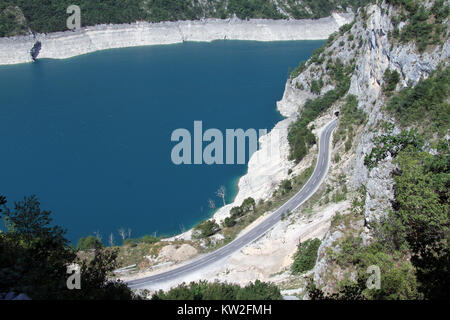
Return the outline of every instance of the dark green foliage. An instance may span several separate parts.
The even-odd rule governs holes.
[[[315,63],[320,64],[324,62],[324,58],[323,53],[325,50],[325,46],[321,46],[323,47],[318,48],[313,51],[311,56],[309,60],[308,59],[308,64],[313,64]]]
[[[409,146],[413,146],[417,149],[421,149],[424,143],[423,137],[419,135],[417,129],[413,129],[409,130],[403,130],[400,134],[396,135],[389,134],[384,134],[374,139],[375,145],[370,154],[365,157],[365,164],[368,168],[372,168],[376,166],[380,160],[384,159],[390,154],[393,158],[397,156],[399,152]]]
[[[345,150],[347,151],[351,148],[353,140],[354,131],[354,127],[357,127],[363,124],[367,120],[367,115],[362,109],[358,109],[358,101],[356,96],[352,95],[348,95],[346,99],[346,103],[342,107],[340,111],[340,115],[339,127],[334,136],[334,143],[335,143],[342,139],[346,140]]]
[[[254,211],[256,207],[256,203],[254,199],[250,197],[244,200],[241,206],[242,210],[245,212],[252,211],[252,210]]]
[[[122,300],[141,299],[141,297],[135,295],[127,285],[120,281],[109,279],[113,275],[113,271],[119,267],[116,261],[119,249],[102,248],[104,249],[96,249],[94,253],[94,257],[90,260],[77,261],[80,266],[81,278],[81,290],[71,290],[68,299],[85,300]]]
[[[145,235],[145,236],[138,238],[132,239],[134,238],[128,238],[124,240],[123,244],[126,245],[135,246],[140,243],[151,244],[152,244],[156,243],[160,241],[160,237],[157,237],[149,235]]]
[[[364,300],[363,292],[366,287],[365,279],[359,277],[357,283],[346,284],[341,290],[331,295],[326,295],[322,290],[318,289],[313,281],[309,282],[307,287],[308,295],[311,300],[340,300],[349,301]]]
[[[339,28],[339,33],[340,35],[344,35],[346,32],[350,31],[353,26],[353,23],[349,23],[344,25]]]
[[[20,10],[14,6],[12,0],[5,0],[0,2],[0,37],[11,36],[15,35],[24,34],[27,32],[26,27],[22,18],[22,14]]]
[[[82,14],[82,26],[110,23],[128,23],[138,21],[148,21],[153,22],[183,20],[198,20],[206,17],[215,18],[230,18],[235,15],[242,19],[256,18],[277,19],[284,19],[288,18],[278,10],[274,2],[263,0],[209,0],[205,1],[171,0],[150,0],[146,1],[140,0],[78,0],[75,4],[80,6]],[[66,25],[67,14],[66,10],[69,5],[74,4],[72,0],[1,0],[0,5],[0,37],[27,33],[29,29],[34,32],[44,33],[67,30]],[[368,2],[368,0],[337,0],[333,1],[321,0],[310,0],[299,2],[288,0],[286,4],[280,3],[283,9],[296,18],[318,18],[328,16],[337,9],[351,7],[355,8]]]
[[[342,8],[343,9],[352,8],[356,10],[358,7],[363,6],[372,1],[370,0],[305,0],[301,2],[304,6],[299,6],[295,5],[299,2],[292,0],[288,0],[289,5],[284,8],[287,12],[291,14],[295,19],[300,19],[311,18],[315,19],[330,16],[332,12]]]
[[[224,220],[224,226],[228,228],[230,228],[236,225],[237,221],[232,217],[226,217]]]
[[[395,183],[395,200],[394,207],[405,228],[405,237],[413,254],[411,261],[417,270],[417,278],[420,283],[420,290],[424,293],[425,298],[436,299],[449,299],[448,287],[450,283],[449,271],[450,251],[449,241],[450,229],[449,190],[450,184],[450,163],[449,150],[447,141],[446,148],[437,155],[433,156],[412,147],[407,148],[398,155],[397,162],[400,168],[394,177]]]
[[[227,227],[233,227],[238,222],[240,218],[252,211],[255,211],[256,207],[256,203],[254,199],[250,197],[243,201],[242,205],[238,207],[233,207],[230,211],[230,217],[227,217],[224,221],[224,225]]]
[[[94,257],[90,262],[78,260],[74,250],[69,245],[68,240],[64,237],[65,231],[59,227],[51,225],[50,211],[41,211],[39,201],[33,196],[16,203],[13,210],[4,207],[5,199],[0,196],[0,203],[3,207],[0,212],[5,220],[7,228],[5,232],[0,232],[0,292],[17,292],[24,293],[33,299],[131,299],[135,297],[129,288],[123,283],[107,279],[116,267],[115,260],[118,251],[110,251],[106,249],[95,249]],[[67,266],[74,263],[79,263],[81,271],[81,290],[68,290],[66,284],[67,276]]]
[[[77,244],[77,250],[81,250],[84,251],[94,249],[99,249],[103,247],[103,245],[99,239],[91,235],[87,236],[89,237],[84,238],[80,238]]]
[[[213,235],[219,231],[220,229],[219,225],[213,220],[206,220],[199,223],[199,224],[194,227],[194,237],[197,238],[204,238],[209,237]]]
[[[156,22],[165,21],[188,20],[198,19],[197,18],[203,15],[203,11],[200,7],[196,6],[192,6],[188,1],[172,0],[149,0],[146,5],[146,8],[148,8],[148,14],[146,18],[150,21]]]
[[[228,15],[235,14],[239,18],[243,19],[254,18],[258,18],[263,17],[273,19],[277,19],[286,18],[277,9],[274,3],[263,0],[253,0],[249,1],[237,0],[229,0],[229,3],[227,7],[228,11]]]
[[[282,298],[280,291],[275,285],[256,280],[255,282],[243,287],[237,285],[217,282],[209,283],[205,281],[196,282],[192,282],[187,285],[184,283],[166,292],[160,291],[153,295],[152,300],[281,300]]]
[[[403,132],[405,144],[397,148],[393,155],[399,169],[394,172],[395,188],[395,200],[393,204],[394,211],[387,215],[378,222],[371,225],[375,241],[368,246],[363,246],[351,236],[344,239],[340,244],[341,250],[335,259],[342,266],[357,266],[359,277],[363,277],[364,270],[370,265],[378,265],[381,269],[381,290],[363,290],[363,298],[368,299],[448,299],[450,249],[449,244],[450,211],[449,206],[450,168],[449,143],[443,139],[437,146],[438,154],[433,155],[422,151],[422,144],[413,141],[424,141],[417,133]],[[313,294],[322,297],[319,289],[313,288]],[[342,293],[327,298],[338,299]]]
[[[283,180],[281,183],[281,189],[283,193],[286,193],[291,191],[292,189],[292,184],[290,180]]]
[[[399,38],[401,42],[405,43],[411,41],[415,41],[420,52],[425,51],[428,45],[435,44],[441,44],[442,42],[441,38],[446,36],[447,32],[447,27],[444,23],[445,18],[447,18],[449,13],[449,6],[440,0],[436,1],[431,9],[425,8],[419,1],[407,0],[388,0],[387,2],[393,5],[403,8],[406,12],[402,13],[400,20],[407,21],[407,25],[403,28],[401,32],[396,29],[394,36]],[[399,21],[396,16],[393,21],[394,25],[397,26]]]
[[[296,78],[297,77],[304,71],[305,71],[307,66],[306,61],[303,61],[290,73],[290,78],[291,80]]]
[[[369,226],[372,231],[374,238],[370,245],[363,246],[359,236],[347,235],[339,243],[339,252],[330,251],[330,259],[343,268],[357,269],[357,282],[343,281],[335,294],[327,296],[311,282],[309,286],[311,299],[448,299],[450,252],[449,242],[450,212],[449,207],[450,173],[449,142],[444,139],[437,141],[436,131],[442,137],[448,130],[448,111],[448,70],[439,70],[428,79],[421,81],[416,87],[403,89],[388,102],[388,108],[404,126],[418,124],[424,133],[429,133],[430,143],[435,150],[433,154],[423,151],[429,148],[423,135],[417,129],[403,130],[399,135],[393,135],[393,125],[387,125],[385,134],[374,139],[375,145],[370,155],[366,156],[365,163],[370,169],[390,154],[398,168],[393,172],[395,199],[392,204],[394,210],[383,217],[377,222],[371,222]],[[371,265],[379,266],[381,273],[381,288],[377,290],[368,290],[365,283],[367,279],[366,268]],[[339,216],[333,223],[334,227],[342,222],[343,218]]]
[[[80,0],[75,3],[81,8],[82,16],[82,25],[85,26],[106,23],[129,23],[144,19],[145,15],[140,6],[141,0],[110,0],[106,2],[101,0]],[[66,0],[51,1],[47,0],[6,0],[11,4],[16,5],[20,8],[27,21],[27,25],[32,31],[44,33],[67,30],[66,23],[68,15],[66,12],[67,7],[74,1]]]
[[[294,256],[294,261],[291,267],[292,274],[300,274],[310,270],[314,267],[317,257],[318,250],[320,246],[321,242],[319,239],[310,239],[300,244],[299,245],[297,251]]]
[[[322,79],[318,79],[320,80],[313,80],[311,83],[311,92],[316,94],[319,95],[324,84]]]
[[[446,135],[450,125],[450,105],[448,101],[450,77],[450,71],[447,67],[445,70],[438,71],[429,78],[421,81],[413,88],[409,87],[404,89],[396,96],[391,99],[387,105],[387,110],[393,113],[398,121],[405,126],[413,124],[428,128],[431,133],[437,133],[441,136]]]
[[[400,80],[400,75],[397,70],[392,71],[389,69],[387,69],[384,74],[383,78],[384,82],[383,89],[387,95],[390,95],[395,89]]]
[[[381,243],[376,242],[366,247],[355,248],[352,254],[350,263],[357,268],[357,282],[346,280],[342,281],[338,286],[337,292],[331,295],[326,295],[312,283],[309,284],[310,292],[310,296],[312,300],[320,300],[324,299],[339,300],[401,300],[420,299],[423,297],[418,291],[418,285],[413,266],[403,256],[393,255],[385,252]],[[378,266],[380,269],[380,289],[367,289],[367,282],[369,275],[367,272],[369,266]]]

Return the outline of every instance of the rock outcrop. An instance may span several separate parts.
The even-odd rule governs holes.
[[[361,226],[360,230],[364,242],[370,241],[370,225],[384,216],[392,209],[391,205],[394,198],[394,182],[392,173],[395,168],[391,157],[384,159],[373,169],[369,171],[364,164],[364,158],[373,149],[373,138],[383,133],[380,123],[384,121],[396,124],[382,109],[386,102],[382,90],[384,80],[383,75],[387,69],[396,70],[401,74],[401,80],[396,90],[409,85],[415,85],[422,79],[426,78],[442,63],[447,64],[450,52],[448,39],[445,43],[423,53],[419,53],[414,43],[401,44],[388,38],[394,27],[390,18],[395,13],[395,8],[384,3],[380,5],[370,5],[367,10],[367,20],[357,19],[350,32],[356,39],[361,38],[364,45],[358,50],[341,50],[336,54],[344,61],[355,61],[355,70],[352,77],[349,93],[356,96],[359,103],[358,108],[363,109],[368,116],[368,120],[363,129],[354,142],[354,150],[348,165],[343,169],[348,178],[348,185],[351,190],[356,190],[362,186],[365,187],[364,221],[365,229]],[[314,281],[326,291],[332,290],[326,283],[327,273],[331,262],[327,260],[326,251],[340,250],[337,244],[344,234],[339,231],[329,232],[325,237],[320,248],[317,262],[314,271]],[[335,40],[335,44],[347,40],[345,35]],[[400,129],[394,128],[394,134],[398,133]],[[337,274],[340,270],[334,270]]]

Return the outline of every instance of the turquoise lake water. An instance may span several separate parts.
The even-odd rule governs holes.
[[[194,43],[109,50],[65,60],[39,60],[35,63],[11,66],[0,66],[0,139],[1,143],[0,172],[0,194],[7,196],[9,206],[27,195],[37,195],[41,202],[41,208],[51,210],[54,222],[68,230],[67,236],[74,244],[80,238],[98,231],[106,243],[111,231],[119,244],[117,230],[121,227],[132,230],[132,238],[147,234],[172,235],[190,227],[213,214],[208,205],[208,199],[213,199],[219,208],[221,201],[214,193],[223,184],[227,189],[227,202],[231,202],[236,195],[238,178],[246,173],[247,165],[174,165],[171,161],[171,151],[176,143],[170,140],[172,131],[178,128],[185,128],[192,132],[194,120],[202,120],[204,128],[232,129],[239,128],[271,129],[282,118],[276,109],[276,104],[282,97],[289,68],[294,68],[303,60],[308,59],[314,49],[322,45],[324,41],[302,41],[265,43],[241,41],[216,41],[212,43]]]

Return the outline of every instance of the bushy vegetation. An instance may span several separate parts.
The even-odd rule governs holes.
[[[286,4],[281,3],[282,8],[296,19],[300,19],[311,18],[315,19],[328,16],[334,11],[341,9],[345,10],[350,7],[354,9],[367,4],[372,0],[303,0],[301,6],[299,6],[297,1],[289,0],[285,2]]]
[[[377,137],[374,140],[375,145],[370,154],[365,157],[365,165],[370,169],[376,167],[379,161],[386,158],[389,154],[393,158],[397,156],[399,152],[409,146],[413,146],[417,149],[421,149],[424,144],[424,140],[422,136],[418,133],[417,129],[403,130],[400,134],[396,135],[392,134],[392,126],[387,127],[387,133]]]
[[[340,267],[347,268],[356,268],[358,282],[354,283],[350,281],[343,281],[339,291],[328,297],[311,283],[311,296],[315,299],[448,299],[450,255],[449,236],[450,219],[449,200],[450,172],[449,141],[440,140],[433,155],[422,150],[423,139],[416,131],[412,135],[410,131],[400,134],[403,138],[386,137],[376,142],[375,149],[385,150],[386,139],[390,141],[404,141],[397,144],[392,154],[398,167],[394,173],[395,189],[395,201],[393,205],[394,210],[370,226],[375,238],[369,246],[363,246],[360,237],[351,235],[347,236],[339,243],[340,251],[331,256]],[[367,275],[366,270],[371,264],[381,268],[381,290],[369,290],[366,286]],[[377,152],[381,160],[383,152]]]
[[[447,67],[446,69],[437,71],[429,78],[421,81],[414,87],[408,87],[404,89],[397,95],[390,100],[387,105],[387,110],[393,114],[398,122],[404,126],[414,125],[421,128],[431,135],[438,133],[441,137],[447,134],[450,127],[450,106],[448,100],[450,77],[450,71]]]
[[[395,198],[396,202],[394,206],[405,231],[405,237],[413,254],[411,261],[416,268],[418,281],[420,282],[420,289],[424,294],[426,298],[449,298],[448,288],[449,284],[450,250],[449,240],[450,230],[449,190],[450,184],[450,161],[448,141],[442,141],[440,145],[440,152],[434,156],[411,147],[404,150],[396,159],[401,171],[395,175]]]
[[[214,221],[216,220],[205,220],[196,225],[193,230],[193,237],[198,239],[202,238],[206,238],[211,236],[217,233],[220,229],[219,225]]]
[[[183,20],[198,20],[206,17],[215,18],[230,18],[235,15],[242,19],[256,18],[279,19],[289,18],[278,9],[275,1],[259,0],[207,0],[202,2],[186,0],[110,0],[106,1],[98,0],[79,0],[75,3],[82,9],[82,25],[87,26],[108,23],[128,23],[138,21],[149,21],[153,22]],[[0,4],[0,37],[27,33],[28,31],[44,33],[66,30],[66,20],[68,16],[65,9],[74,2],[67,0],[50,1],[34,0],[2,0]],[[277,2],[280,8],[295,18],[318,18],[328,16],[335,10],[351,7],[355,8],[368,2],[368,0],[337,0],[333,1],[321,0],[310,0],[299,2],[286,0]]]
[[[398,122],[405,127],[413,125],[419,128],[423,135],[419,133],[418,129],[403,130],[399,135],[392,135],[393,126],[388,124],[385,128],[386,133],[374,139],[375,146],[370,153],[365,159],[365,165],[371,168],[375,167],[381,159],[387,158],[388,154],[395,157],[403,150],[409,146],[413,146],[416,150],[421,150],[425,143],[425,138],[432,138],[436,135],[442,137],[447,134],[450,127],[450,106],[448,102],[450,73],[447,67],[445,70],[437,70],[430,78],[421,81],[414,87],[408,87],[402,90],[388,101],[386,109],[393,114]]]
[[[67,0],[50,1],[32,0],[3,0],[0,5],[0,17],[4,16],[1,12],[8,8],[18,7],[20,11],[20,15],[24,17],[25,21],[21,22],[24,26],[21,31],[28,31],[44,33],[67,30],[66,23],[68,16],[66,12],[68,6],[73,4],[73,1]],[[79,0],[76,4],[80,6],[82,13],[82,25],[84,26],[105,23],[128,23],[145,19],[145,11],[141,9],[142,0],[110,0],[106,2],[101,0]],[[6,18],[0,18],[0,36],[12,35],[10,31],[15,29],[18,23],[18,19]]]
[[[302,72],[306,70],[307,66],[307,65],[306,61],[302,61],[290,74],[290,78],[291,80],[297,78]]]
[[[84,238],[80,238],[77,244],[77,250],[81,250],[83,251],[95,249],[99,249],[103,247],[103,245],[101,241],[98,238],[91,235],[87,236],[89,237]]]
[[[311,239],[299,244],[297,251],[294,256],[294,261],[291,267],[292,274],[301,274],[312,269],[314,267],[317,257],[318,250],[320,246],[321,242],[319,239]]]
[[[262,282],[257,280],[253,283],[251,283],[244,287],[237,285],[217,282],[209,283],[205,281],[196,282],[192,282],[188,284],[184,283],[166,292],[160,291],[153,295],[152,300],[281,300],[282,298],[279,288],[272,284]]]
[[[311,83],[311,92],[316,94],[319,95],[321,91],[322,87],[323,89],[324,84],[322,79],[318,79],[320,80],[313,80]]]
[[[345,148],[345,152],[349,151],[352,145],[355,132],[355,129],[359,126],[365,123],[367,115],[362,109],[358,109],[358,101],[356,96],[352,95],[348,95],[345,103],[342,107],[340,111],[339,118],[340,116],[339,126],[335,134],[333,139],[334,144],[341,140],[346,140]]]
[[[243,201],[242,205],[237,207],[233,207],[230,211],[230,217],[225,218],[224,223],[225,227],[232,227],[244,216],[250,212],[254,212],[256,208],[256,203],[254,199],[250,197]]]
[[[400,75],[397,70],[392,71],[389,69],[387,69],[384,74],[383,78],[384,82],[383,89],[386,95],[390,95],[395,89],[400,80]]]
[[[116,267],[117,250],[95,248],[92,259],[87,260],[81,260],[77,258],[75,251],[64,236],[66,232],[61,227],[53,225],[49,211],[41,210],[39,201],[34,195],[16,203],[13,209],[6,207],[6,199],[0,196],[0,218],[5,220],[6,230],[0,233],[0,292],[11,292],[24,293],[33,299],[130,299],[137,298],[124,283],[109,279],[112,272]],[[81,290],[69,290],[66,285],[67,276],[67,265],[78,264],[81,272]]]
[[[324,95],[313,100],[310,99],[306,101],[301,115],[289,128],[288,138],[290,146],[290,159],[297,162],[301,161],[308,152],[309,148],[316,143],[316,138],[309,127],[309,124],[325,111],[329,109],[335,102],[346,94],[350,86],[350,74],[353,70],[353,67],[345,68],[342,62],[338,58],[334,63],[331,59],[327,64],[328,75],[336,83],[336,88],[325,93]]]
[[[450,10],[448,5],[442,0],[437,0],[431,8],[427,9],[420,1],[410,0],[387,0],[387,2],[400,8],[401,12],[400,16],[394,17],[392,21],[395,27],[393,34],[394,37],[400,40],[400,42],[405,43],[412,41],[415,41],[420,52],[425,51],[428,46],[442,44],[447,34],[447,27],[444,21],[448,16]],[[406,26],[400,31],[398,27],[400,22],[407,22]]]
[[[159,242],[161,238],[159,237],[154,236],[150,235],[146,235],[139,238],[128,238],[123,241],[123,245],[134,246],[135,246],[142,243],[147,244],[153,244]]]

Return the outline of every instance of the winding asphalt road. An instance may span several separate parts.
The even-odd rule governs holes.
[[[330,154],[330,141],[331,135],[337,124],[337,118],[326,125],[321,134],[319,141],[319,153],[315,169],[311,177],[299,192],[291,198],[277,210],[248,232],[242,235],[223,247],[174,269],[154,275],[134,280],[128,281],[127,284],[130,288],[135,289],[146,288],[152,284],[164,282],[178,278],[199,270],[209,265],[213,264],[239,250],[263,236],[279,222],[283,213],[292,212],[306,201],[317,191],[328,171]]]

